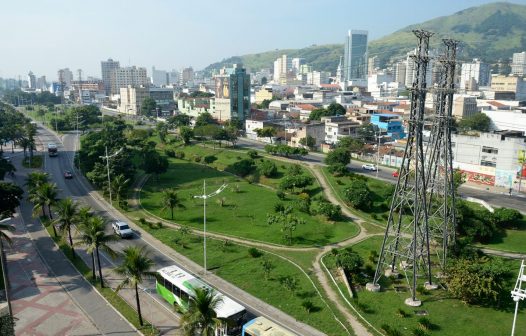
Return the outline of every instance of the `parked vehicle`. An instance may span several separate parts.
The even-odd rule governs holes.
[[[399,171],[397,170],[398,171],[394,171],[392,174],[393,177],[398,177],[399,175]]]
[[[133,232],[130,228],[126,222],[119,221],[115,221],[117,222],[112,223],[112,228],[114,232],[122,238],[126,238],[131,237],[133,236]]]
[[[363,164],[362,167],[362,169],[372,171],[376,171],[377,169],[376,165],[372,164]]]

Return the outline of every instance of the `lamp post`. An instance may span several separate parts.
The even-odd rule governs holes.
[[[377,151],[376,168],[376,178],[378,178],[379,163],[380,149],[380,130],[378,126],[375,131],[377,139]]]
[[[206,194],[206,180],[203,180],[203,194],[194,196],[194,198],[198,198],[203,199],[203,209],[204,221],[203,219],[204,227],[203,233],[204,241],[204,273],[202,274],[206,274],[207,268],[206,247],[206,201],[207,199],[217,195],[223,191],[226,187],[228,185],[224,183],[224,184],[219,187],[220,188],[210,194]]]
[[[515,308],[511,336],[515,336],[515,326],[518,312],[519,302],[525,299],[526,297],[526,267],[524,260],[522,260],[520,269],[516,284],[514,289],[511,293],[512,299],[516,302]]]
[[[106,145],[105,148],[105,156],[100,156],[100,158],[105,159],[107,162],[107,168],[108,186],[110,202],[111,206],[112,204],[112,193],[111,182],[109,166],[109,159],[118,155],[123,149],[124,148],[119,149],[118,151],[111,155],[108,155],[108,149]]]

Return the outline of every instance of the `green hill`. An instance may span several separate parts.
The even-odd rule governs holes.
[[[458,55],[459,59],[466,60],[473,58],[480,58],[486,62],[493,63],[500,59],[507,59],[511,57],[513,52],[518,52],[526,50],[526,5],[498,2],[470,8],[458,12],[452,15],[437,18],[418,24],[411,25],[389,35],[373,41],[369,45],[369,56],[379,56],[382,65],[401,57],[416,46],[416,39],[411,31],[415,29],[425,29],[435,33],[431,41],[431,48],[440,47],[442,38],[452,38],[461,41],[461,46]],[[343,44],[333,44],[329,45],[316,45],[300,49],[277,50],[266,52],[232,57],[210,65],[204,71],[218,69],[225,65],[240,63],[252,71],[264,68],[272,68],[272,63],[279,55],[286,54],[291,57],[302,57],[317,70],[335,72],[339,59],[343,54]]]

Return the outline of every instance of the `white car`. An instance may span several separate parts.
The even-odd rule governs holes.
[[[113,223],[112,224],[112,228],[114,232],[122,238],[127,238],[132,236],[133,235],[133,231],[131,230],[129,226],[126,222],[118,221]]]
[[[362,167],[362,169],[372,171],[376,171],[377,169],[376,165],[372,164],[363,164]]]

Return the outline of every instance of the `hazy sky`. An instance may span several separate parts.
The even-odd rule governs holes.
[[[190,65],[197,69],[230,56],[279,49],[304,47],[314,44],[343,43],[347,29],[364,29],[369,31],[370,40],[381,37],[406,26],[491,1],[483,0],[298,0],[148,0],[0,0],[0,77],[26,76],[30,69],[38,76],[47,75],[48,81],[56,79],[58,68],[69,67],[72,71],[81,68],[85,75],[100,77],[100,61],[110,57],[121,62],[121,66],[128,65],[145,66],[150,74],[152,65],[159,69],[178,69]],[[514,3],[526,4],[526,0],[513,0]]]

